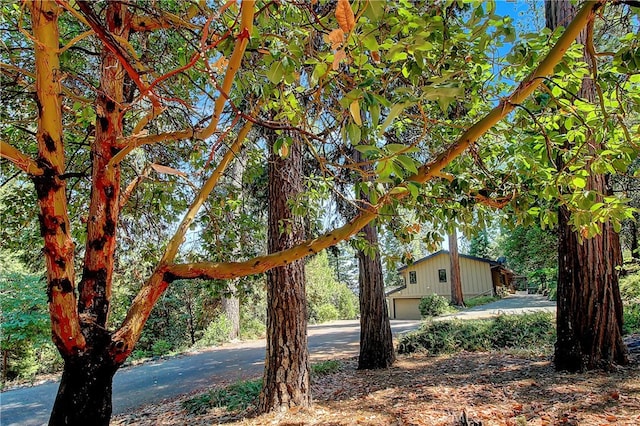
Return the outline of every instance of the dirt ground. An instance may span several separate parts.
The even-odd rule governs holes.
[[[286,412],[256,416],[254,407],[242,412],[231,413],[222,408],[213,409],[204,415],[191,416],[181,406],[181,402],[194,396],[185,396],[156,405],[147,406],[128,414],[114,417],[111,425],[278,425],[283,426],[324,425],[328,426],[349,425],[401,426],[408,425],[590,425],[640,425],[640,352],[631,353],[631,364],[611,373],[595,372],[580,374],[555,373],[549,356],[510,352],[472,353],[464,352],[448,356],[432,357],[422,355],[400,356],[392,368],[375,371],[357,371],[355,359],[345,359],[342,370],[313,380],[313,406],[309,409],[293,409]]]

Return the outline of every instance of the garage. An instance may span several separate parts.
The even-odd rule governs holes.
[[[393,302],[393,318],[398,319],[406,320],[410,320],[421,319],[421,315],[419,309],[420,298],[394,298],[390,300]]]

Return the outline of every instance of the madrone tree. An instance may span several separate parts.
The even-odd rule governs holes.
[[[410,26],[398,28],[402,43],[377,43],[359,30],[360,26],[387,28],[381,17],[395,12],[377,1],[361,1],[351,6],[347,0],[339,0],[337,10],[320,21],[309,20],[328,37],[332,30],[345,46],[316,51],[315,46],[303,44],[308,49],[287,49],[286,43],[260,30],[273,24],[264,10],[276,3],[234,2],[154,4],[133,1],[93,2],[29,1],[3,10],[12,26],[10,53],[3,54],[2,82],[12,81],[20,100],[34,92],[33,122],[28,121],[28,109],[16,102],[7,104],[0,142],[3,174],[19,171],[34,184],[47,273],[47,292],[53,339],[64,360],[64,371],[49,424],[109,424],[113,375],[131,353],[155,304],[174,280],[237,278],[282,267],[349,238],[384,213],[388,214],[402,202],[420,200],[422,189],[456,158],[529,97],[552,72],[581,30],[594,19],[605,1],[587,1],[571,23],[510,95],[475,112],[477,119],[458,136],[422,158],[404,155],[408,150],[378,138],[367,161],[386,185],[373,184],[359,213],[343,225],[311,240],[293,241],[290,248],[273,247],[274,253],[234,262],[184,262],[180,249],[203,205],[255,125],[298,133],[315,155],[322,158],[324,138],[343,127],[354,145],[358,130],[370,126],[375,134],[396,126],[406,109],[403,98],[367,97],[362,89],[390,75],[403,85],[398,95],[415,94],[414,105],[446,104],[454,96],[436,75],[433,84],[411,89],[411,81],[395,78],[406,71],[424,72],[455,54],[415,33]],[[172,164],[198,174],[202,183],[187,192],[164,193],[153,201],[166,208],[174,231],[151,273],[140,278],[141,286],[121,323],[111,328],[108,324],[122,208],[129,198],[132,161],[160,151],[184,154]],[[259,103],[238,108],[247,88],[235,78],[254,69],[244,69],[249,54],[263,59],[274,84],[284,80],[293,89],[286,93],[263,85],[252,87],[264,97],[285,107],[294,103],[296,92],[315,91],[319,106],[324,97],[338,94],[344,99],[330,127],[318,129],[327,110],[297,126],[260,120]],[[478,32],[473,42],[490,43],[484,28],[503,25],[479,4],[470,23]],[[313,74],[301,79],[288,55],[314,67]],[[352,66],[368,72],[343,79],[340,74],[340,66]],[[78,197],[89,213],[74,219],[71,206]],[[193,197],[189,207],[170,204],[187,193]],[[89,121],[85,139],[77,138],[79,120]],[[424,51],[409,55],[395,47],[418,46]],[[155,170],[175,175],[177,169],[157,164]],[[299,22],[280,21],[281,25],[304,28]],[[80,52],[82,58],[70,63],[67,55]],[[454,82],[458,75],[448,75],[447,84]],[[424,71],[414,61],[420,56]],[[90,178],[81,172],[86,168],[92,172]]]

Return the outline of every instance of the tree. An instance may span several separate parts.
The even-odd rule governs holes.
[[[259,405],[261,411],[265,412],[285,410],[293,406],[308,407],[311,403],[309,358],[307,344],[307,304],[305,292],[305,277],[304,260],[297,260],[289,264],[271,269],[267,273],[267,337],[265,366],[263,384]],[[269,252],[274,253],[294,247],[304,241],[304,227],[302,217],[294,215],[288,202],[302,192],[303,164],[302,146],[297,140],[282,151],[277,151],[274,147],[278,141],[272,131],[267,136],[269,147]]]
[[[469,65],[457,48],[442,52],[439,44],[423,39],[439,33],[414,34],[410,25],[390,29],[378,21],[386,11],[381,2],[368,1],[357,22],[350,4],[343,0],[326,21],[336,30],[340,21],[348,26],[340,37],[349,49],[329,48],[330,42],[320,50],[303,42],[305,34],[290,38],[298,49],[274,45],[274,56],[269,49],[272,38],[253,27],[254,18],[265,28],[274,21],[252,1],[205,4],[171,2],[164,11],[145,2],[71,3],[61,0],[26,2],[23,9],[2,6],[3,15],[10,16],[12,48],[2,69],[3,82],[16,82],[16,96],[2,113],[13,119],[1,128],[0,154],[11,175],[22,172],[25,180],[33,182],[47,273],[47,292],[53,339],[64,360],[64,369],[50,424],[109,424],[113,375],[134,349],[155,303],[175,280],[221,280],[262,273],[291,263],[354,236],[368,224],[393,212],[402,202],[420,202],[422,187],[537,90],[603,2],[588,2],[537,66],[508,97],[502,95],[499,105],[475,109],[464,132],[451,141],[440,140],[421,157],[414,159],[405,154],[418,148],[382,139],[367,158],[377,178],[363,209],[342,226],[278,252],[230,262],[190,261],[182,244],[227,166],[233,161],[253,125],[304,135],[325,167],[333,166],[318,154],[326,151],[325,137],[346,135],[355,146],[361,130],[355,114],[361,105],[376,135],[402,128],[407,113],[417,120],[422,104],[444,108],[461,90],[449,87],[461,74],[434,75],[434,82],[417,91],[410,79],[393,79],[402,86],[388,99],[378,94],[370,98],[361,90],[374,80],[381,91],[392,76],[428,73],[433,62],[438,72],[449,67],[448,57]],[[108,326],[118,242],[122,242],[123,208],[137,187],[137,159],[173,179],[184,178],[175,167],[184,167],[201,178],[198,184],[178,189],[164,188],[148,200],[166,232],[171,231],[151,269],[137,278],[141,284],[121,323]],[[263,60],[272,81],[301,84],[286,92],[268,89],[269,102],[298,108],[284,109],[282,118],[299,115],[298,90],[315,92],[320,100],[341,94],[340,110],[319,109],[319,114],[299,127],[260,119],[257,104],[239,108],[249,86],[233,82],[248,55]],[[459,33],[480,49],[492,41],[482,29],[504,25],[479,4],[471,24],[476,30]],[[378,45],[359,32],[366,25],[394,32],[393,37]],[[312,65],[313,73],[301,78],[290,57]],[[310,10],[309,16],[315,30],[328,36],[324,22],[317,23]],[[76,275],[76,240],[82,257],[79,284]],[[171,167],[151,161],[170,151]],[[348,79],[341,78],[341,66],[357,69]],[[341,158],[335,163],[342,167],[362,168]],[[404,50],[408,45],[421,47],[410,58]],[[315,133],[316,126],[331,115],[328,125]],[[34,86],[36,100],[33,106],[27,101]],[[426,115],[421,117],[428,126],[437,124]],[[31,28],[24,27],[23,17],[30,18]],[[253,87],[259,93],[267,86],[261,84]],[[32,120],[25,120],[24,113],[33,112]],[[413,103],[414,109],[408,112],[405,102]],[[307,28],[283,19],[284,24]],[[189,206],[177,200],[193,199]],[[419,56],[424,70],[413,60]],[[69,212],[89,211],[86,216]],[[302,367],[299,384],[305,381]],[[443,25],[434,17],[433,25]]]
[[[464,298],[462,288],[459,254],[458,250],[457,235],[455,228],[448,235],[449,244],[450,262],[451,278],[450,276],[451,284],[451,303],[456,306],[464,306]]]
[[[570,221],[571,214],[567,206],[559,206],[558,218],[559,239],[558,248],[558,283],[557,338],[554,361],[557,370],[579,371],[628,363],[626,348],[622,339],[622,304],[618,282],[618,268],[623,264],[618,233],[613,228],[613,224],[609,222],[597,224],[597,235],[586,239],[571,228]],[[588,49],[593,49],[593,22],[579,35],[578,40],[585,46],[584,61],[588,64],[593,75],[584,77],[577,96],[589,102],[595,102],[597,98],[598,83],[592,78],[598,66],[594,52],[589,53]],[[545,11],[547,27],[554,29],[567,23],[576,15],[576,8],[568,1],[545,1]],[[584,186],[595,194],[598,203],[611,194],[608,175],[595,171],[592,163],[587,163],[590,169]],[[594,155],[598,149],[603,149],[603,144],[595,134],[588,142],[589,149]],[[566,158],[561,153],[557,158],[557,167],[561,170],[566,167]],[[570,152],[573,144],[567,140],[564,147],[565,152]]]

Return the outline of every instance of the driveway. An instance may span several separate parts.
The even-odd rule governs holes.
[[[209,387],[213,384],[221,384],[232,383],[245,378],[259,376],[264,369],[265,346],[264,339],[230,344],[219,347],[166,359],[123,368],[115,374],[113,388],[113,414],[126,412],[139,406],[160,401]],[[0,426],[26,426],[46,424],[57,392],[58,382],[53,381],[36,386],[6,391],[0,394]],[[308,326],[308,345],[312,362],[344,356],[357,356],[359,351],[359,338],[360,330],[359,321],[336,321],[332,323]],[[391,320],[391,326],[395,337],[404,332],[418,328],[420,321],[409,321]]]
[[[556,301],[549,301],[546,297],[541,295],[516,294],[510,295],[498,301],[472,308],[466,309],[460,312],[435,318],[434,320],[461,319],[478,319],[491,318],[503,314],[521,314],[535,312],[547,312],[556,313]]]

